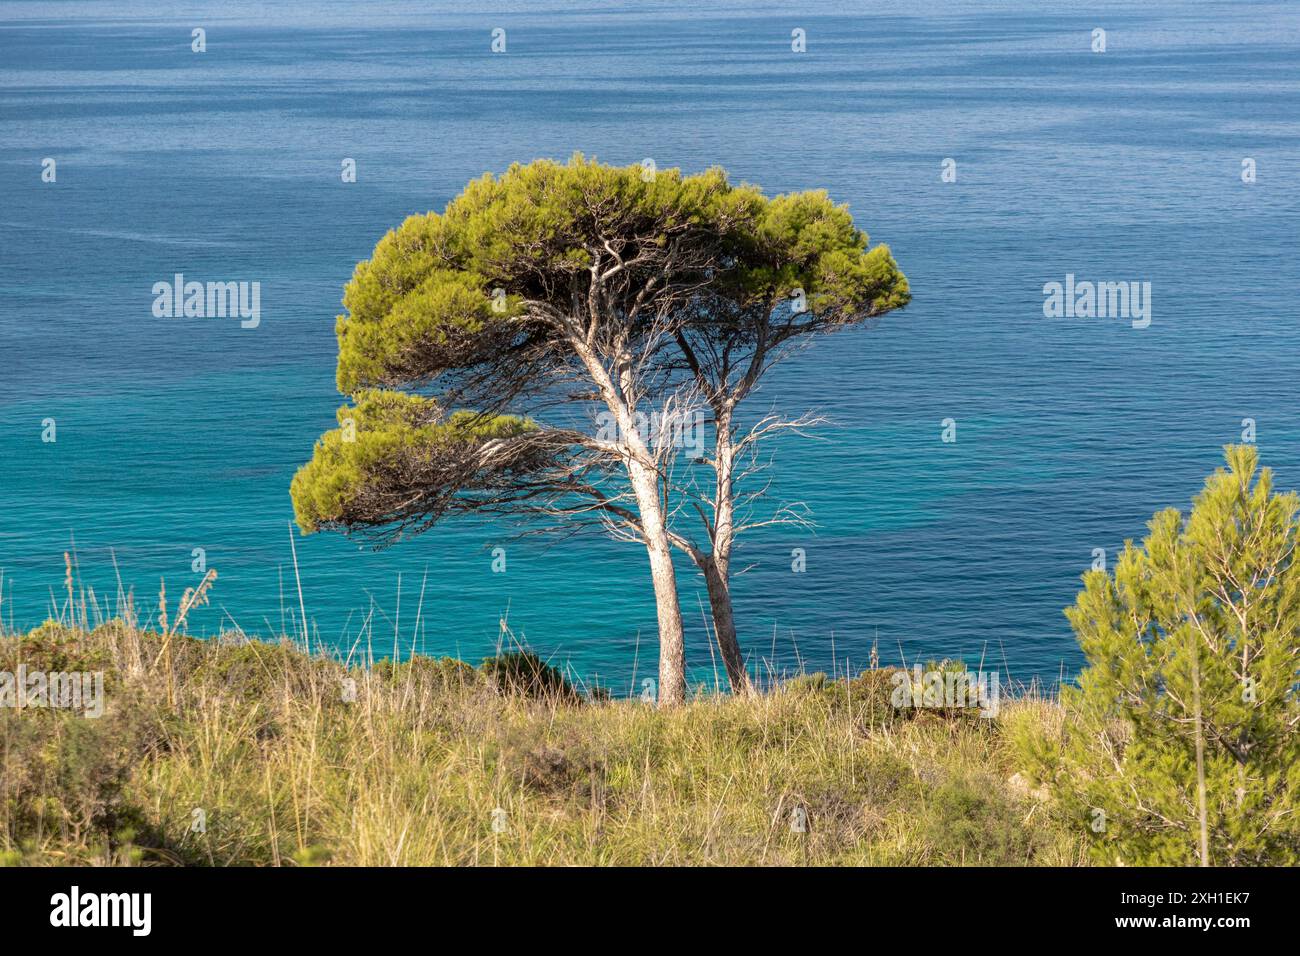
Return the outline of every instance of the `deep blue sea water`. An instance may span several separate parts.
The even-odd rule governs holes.
[[[820,524],[815,534],[772,528],[744,544],[736,587],[742,641],[755,667],[837,669],[865,663],[874,640],[884,661],[953,655],[1000,665],[1018,679],[1073,673],[1082,661],[1062,613],[1098,546],[1112,555],[1162,506],[1185,505],[1249,417],[1281,487],[1300,487],[1300,9],[1290,2],[735,4],[421,3],[195,4],[164,14],[141,2],[0,3],[0,616],[20,627],[44,618],[74,537],[82,578],[110,600],[116,588],[110,548],[141,605],[195,583],[190,553],[201,546],[220,575],[210,606],[194,613],[193,631],[276,631],[295,608],[287,484],[336,409],[334,324],[343,283],[379,237],[409,214],[442,207],[469,179],[516,161],[583,151],[607,161],[700,169],[716,163],[771,192],[824,187],[891,249],[912,282],[914,304],[871,329],[825,339],[774,371],[751,407],[816,408],[835,420],[818,441],[791,439],[778,446],[772,497],[807,501]],[[537,650],[619,690],[654,670],[655,625],[643,550],[599,539],[514,543],[496,526],[459,523],[377,554],[335,535],[297,539],[304,603],[322,641],[409,647],[475,659],[495,649],[500,615]],[[151,286],[179,271],[198,279],[260,281],[262,325],[243,331],[234,320],[153,318]],[[1153,323],[1043,317],[1043,284],[1066,277],[1152,283]],[[681,566],[694,677],[712,682],[714,669],[701,624],[702,582]],[[507,573],[492,574],[490,548],[507,547]],[[507,53],[489,53],[492,28],[507,29]],[[207,29],[207,53],[190,52],[192,28]],[[341,183],[342,158],[357,159],[358,182]],[[790,51],[791,29],[807,30],[807,53]],[[41,182],[42,158],[57,159],[57,182]],[[942,419],[957,420],[957,443],[940,441]],[[791,573],[794,547],[807,549],[807,572]],[[941,161],[957,160],[957,182],[941,182]],[[57,420],[57,442],[42,443],[43,419]],[[1090,51],[1096,27],[1107,30],[1106,53]],[[1241,182],[1245,157],[1256,160],[1257,182]]]

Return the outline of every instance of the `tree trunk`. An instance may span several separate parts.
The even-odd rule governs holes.
[[[706,557],[702,566],[708,592],[715,636],[733,693],[744,696],[753,693],[754,687],[746,670],[736,632],[729,583],[711,557]]]
[[[1199,828],[1199,847],[1200,867],[1210,867],[1208,844],[1207,799],[1204,760],[1204,747],[1203,718],[1200,691],[1199,668],[1199,642],[1193,633],[1189,638],[1192,645],[1192,672],[1195,744],[1197,784],[1197,804]]]
[[[659,634],[659,673],[656,700],[661,707],[684,703],[686,695],[683,625],[669,538],[659,492],[658,477],[650,450],[640,436],[636,426],[633,380],[627,364],[614,376],[583,338],[573,338],[572,343],[575,352],[587,368],[609,411],[616,419],[626,449],[625,466],[638,507],[640,529],[647,547],[656,605]]]
[[[736,631],[729,585],[730,556],[734,540],[734,475],[735,451],[731,434],[730,410],[716,409],[715,460],[716,478],[715,521],[711,536],[712,553],[697,562],[705,575],[716,641],[727,672],[732,692],[739,695],[752,693],[754,688],[745,667]]]
[[[659,674],[657,699],[660,706],[684,703],[686,693],[685,678],[683,626],[675,575],[655,474],[642,463],[632,460],[628,467],[639,510],[648,553],[656,603],[659,632]]]

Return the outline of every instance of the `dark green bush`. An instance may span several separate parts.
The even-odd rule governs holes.
[[[485,659],[480,669],[500,693],[526,697],[532,699],[563,703],[577,703],[581,701],[581,696],[560,671],[543,661],[534,653],[525,650],[506,653]]]

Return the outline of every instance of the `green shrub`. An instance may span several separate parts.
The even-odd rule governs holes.
[[[396,684],[409,680],[421,685],[444,689],[477,684],[482,676],[470,665],[455,658],[418,655],[396,664],[390,658],[375,662],[371,671],[377,679]]]
[[[307,656],[287,641],[273,643],[252,639],[236,644],[225,644],[209,649],[195,667],[194,678],[197,683],[210,683],[223,688],[233,695],[250,700],[265,700],[276,694],[287,692],[296,695],[309,696],[315,677],[332,670],[341,673],[342,668],[331,660]]]
[[[1248,445],[1226,448],[1227,467],[1211,475],[1186,518],[1174,508],[1155,514],[1141,548],[1128,542],[1111,575],[1099,570],[1087,572],[1076,605],[1066,611],[1090,665],[1062,695],[1068,718],[1059,747],[1049,736],[1025,737],[1021,744],[1041,772],[1055,779],[1060,809],[1087,833],[1098,861],[1142,865],[1294,865],[1300,862],[1300,705],[1297,695],[1297,669],[1300,659],[1300,566],[1297,562],[1299,500],[1295,494],[1273,494],[1270,470],[1257,471],[1257,451]]]
[[[958,778],[943,780],[930,794],[922,815],[921,833],[933,852],[929,863],[944,865],[1004,865],[1027,862],[1033,849],[1028,830],[1024,826],[1023,816],[1014,805],[998,797],[995,780]]]
[[[47,672],[105,672],[105,682],[110,682],[112,662],[103,643],[94,639],[88,632],[66,627],[52,619],[17,639],[0,645],[4,652],[0,656],[0,669],[15,673],[20,664],[25,664],[29,670],[39,670]]]
[[[140,816],[123,793],[134,767],[151,749],[156,729],[144,709],[123,706],[95,720],[67,711],[37,709],[0,711],[0,819],[7,844],[58,842],[74,845],[97,842],[112,848],[130,838],[122,835]]]
[[[981,715],[980,708],[973,704],[975,691],[972,681],[967,690],[971,704],[967,706],[919,706],[925,695],[926,681],[930,674],[963,675],[969,672],[964,662],[946,659],[941,661],[930,661],[920,666],[920,681],[918,685],[916,670],[893,667],[875,668],[862,672],[853,680],[832,679],[822,672],[797,676],[782,684],[783,691],[792,695],[824,699],[833,707],[841,709],[849,707],[856,711],[864,711],[874,723],[885,723],[898,719],[911,719],[920,716],[939,717],[945,719],[978,719]],[[903,681],[909,685],[908,702],[901,706],[898,691]]]
[[[581,700],[581,696],[560,671],[540,659],[536,654],[526,650],[506,653],[485,659],[481,666],[481,670],[499,691],[504,694],[551,702],[576,703]]]

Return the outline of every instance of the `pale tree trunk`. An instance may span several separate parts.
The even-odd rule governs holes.
[[[1199,668],[1199,642],[1194,634],[1189,636],[1192,646],[1192,674],[1195,746],[1197,785],[1197,803],[1199,830],[1199,847],[1200,867],[1210,867],[1208,842],[1207,800],[1204,758],[1204,740]]]
[[[630,376],[626,368],[619,374],[617,383],[596,354],[580,339],[574,339],[574,348],[599,388],[608,409],[618,423],[625,446],[625,465],[639,511],[639,529],[647,549],[655,598],[659,633],[659,671],[657,701],[661,707],[683,703],[686,695],[683,623],[671,550],[653,457],[637,431]]]
[[[701,568],[705,577],[716,640],[727,674],[732,691],[739,695],[747,695],[753,692],[754,688],[745,667],[736,632],[729,583],[711,557],[704,556]]]
[[[716,439],[715,443],[716,477],[715,519],[712,534],[712,554],[698,561],[705,577],[716,641],[725,666],[733,693],[744,695],[753,692],[753,685],[746,670],[736,631],[729,582],[730,557],[734,540],[734,479],[735,449],[732,442],[730,409],[724,409],[716,414]]]
[[[636,498],[649,558],[657,611],[659,634],[659,672],[657,700],[660,706],[680,704],[686,699],[683,626],[674,568],[660,500],[656,474],[634,458],[627,465]]]

